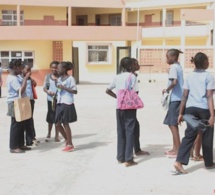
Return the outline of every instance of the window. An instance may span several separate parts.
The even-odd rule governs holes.
[[[172,26],[173,24],[173,11],[167,11],[166,20],[166,25],[168,26]]]
[[[17,24],[17,12],[13,10],[2,10],[2,25],[5,26],[16,26]],[[24,25],[24,12],[22,11],[20,11],[20,25]]]
[[[32,67],[33,67],[34,59],[34,53],[31,51],[0,51],[0,61],[2,64],[2,68],[4,69],[8,69],[9,62],[14,59],[20,59]]]
[[[110,62],[110,54],[109,56],[110,52],[110,46],[108,45],[88,45],[88,62],[91,63],[106,63]]]
[[[110,26],[121,26],[121,15],[110,15]]]

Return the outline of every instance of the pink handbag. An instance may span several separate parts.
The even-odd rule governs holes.
[[[117,109],[123,110],[138,109],[145,107],[142,101],[138,95],[132,88],[130,91],[128,86],[131,80],[131,77],[132,73],[131,73],[128,79],[128,80],[127,84],[126,89],[119,90],[117,96]]]

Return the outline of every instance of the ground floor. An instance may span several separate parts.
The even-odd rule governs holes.
[[[37,81],[38,85],[42,85],[46,74],[50,72],[49,65],[53,60],[62,61],[72,61],[74,65],[74,69],[70,72],[75,78],[78,83],[107,83],[111,81],[114,76],[119,72],[119,65],[121,58],[128,56],[139,59],[140,71],[141,74],[167,74],[168,66],[166,63],[166,53],[168,49],[173,48],[181,49],[184,53],[180,55],[179,59],[185,71],[188,72],[193,69],[193,65],[190,62],[191,57],[200,51],[206,53],[209,57],[210,66],[209,71],[214,72],[215,67],[214,56],[214,46],[207,46],[195,45],[182,47],[179,45],[169,45],[165,46],[157,45],[144,45],[146,42],[128,41],[77,41],[65,40],[61,41],[51,40],[23,40],[21,41],[0,41],[0,61],[2,64],[4,71],[3,76],[4,84],[8,73],[7,69],[10,60],[15,59],[21,59],[32,66],[32,77]]]

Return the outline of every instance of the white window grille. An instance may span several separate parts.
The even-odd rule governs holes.
[[[110,62],[110,46],[108,45],[88,45],[88,63],[106,63]]]
[[[121,26],[121,15],[110,15],[110,26]]]
[[[2,25],[5,26],[16,26],[17,24],[17,12],[14,10],[2,10]],[[22,11],[20,11],[20,25],[24,25],[24,12]]]
[[[0,61],[2,64],[2,68],[4,69],[8,69],[9,63],[12,60],[17,59],[21,59],[25,63],[31,66],[32,68],[34,64],[34,52],[30,51],[0,51]]]
[[[168,26],[172,26],[173,24],[173,11],[167,11],[166,16],[166,25]]]

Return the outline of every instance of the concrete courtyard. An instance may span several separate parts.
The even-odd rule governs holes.
[[[6,98],[6,88],[3,86],[3,98],[0,99],[0,117],[1,121],[0,126],[0,157],[1,161],[0,172],[0,195],[7,195],[76,195],[146,195],[150,194],[169,195],[209,195],[215,193],[215,170],[206,170],[202,162],[197,162],[191,161],[185,168],[189,173],[185,175],[173,175],[171,171],[174,171],[173,164],[175,160],[169,158],[164,155],[164,151],[171,148],[172,142],[172,138],[168,127],[162,124],[165,114],[160,104],[161,94],[161,90],[166,87],[166,82],[160,81],[150,83],[143,79],[139,86],[140,88],[140,95],[143,100],[145,105],[144,109],[138,110],[138,118],[140,123],[141,131],[140,140],[142,149],[150,152],[150,156],[134,156],[139,165],[126,168],[123,164],[118,164],[116,160],[116,130],[115,107],[115,100],[104,93],[107,85],[103,84],[99,85],[94,84],[84,85],[82,84],[78,85],[78,93],[75,97],[75,101],[78,117],[78,121],[70,125],[73,135],[73,142],[75,146],[75,150],[69,153],[62,152],[64,142],[54,142],[54,128],[52,132],[52,140],[48,143],[44,141],[47,134],[47,124],[45,120],[47,108],[46,101],[46,94],[42,91],[42,87],[37,87],[37,90],[39,98],[35,104],[34,118],[37,137],[41,142],[38,146],[33,146],[31,151],[21,154],[11,154],[9,151],[9,139],[10,117],[6,116],[7,109]],[[180,134],[183,138],[185,127],[184,123],[180,128]]]

